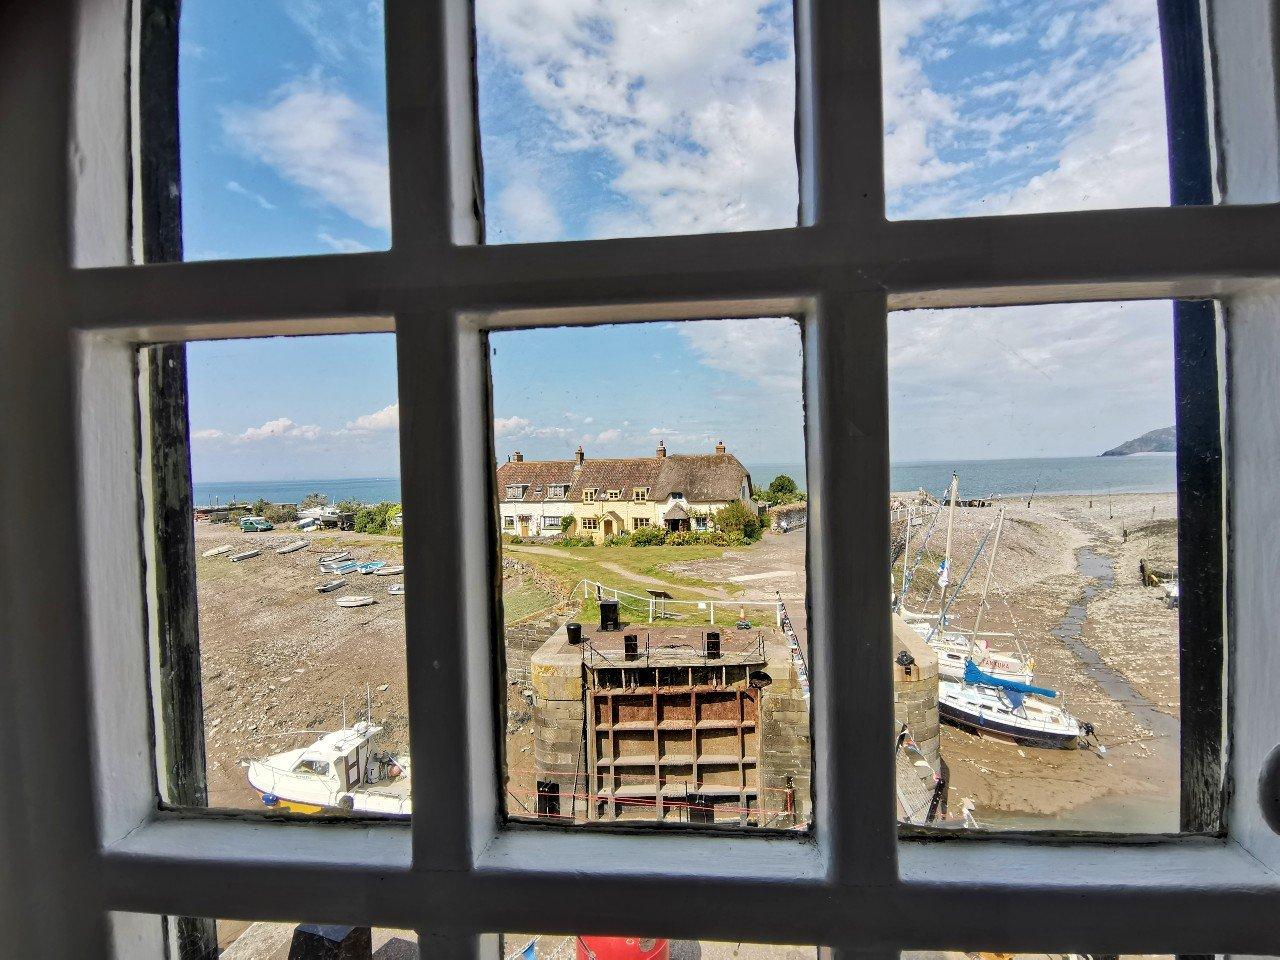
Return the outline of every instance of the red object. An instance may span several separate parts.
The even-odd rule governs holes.
[[[650,939],[630,937],[578,937],[576,947],[577,960],[669,960],[669,941],[665,939]]]

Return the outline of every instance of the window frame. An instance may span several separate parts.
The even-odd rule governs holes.
[[[1280,729],[1271,705],[1280,667],[1266,652],[1280,610],[1267,563],[1280,532],[1269,508],[1280,438],[1273,394],[1280,222],[1273,13],[1263,5],[1208,0],[1208,39],[1185,25],[1201,11],[1193,0],[1162,2],[1167,82],[1204,86],[1204,48],[1212,54],[1217,192],[1229,204],[888,224],[883,216],[878,10],[875,0],[800,0],[796,3],[801,227],[756,233],[483,247],[477,209],[470,7],[461,0],[386,3],[393,226],[391,252],[139,267],[147,216],[133,217],[151,158],[132,134],[156,118],[134,84],[153,24],[122,0],[31,7],[0,39],[15,81],[0,86],[11,151],[0,152],[0,172],[28,189],[0,193],[0,286],[15,306],[1,327],[5,450],[43,468],[2,473],[5,501],[25,504],[8,519],[5,560],[38,539],[52,558],[42,599],[5,573],[7,639],[0,716],[22,745],[7,786],[24,817],[0,824],[5,882],[17,917],[56,897],[60,923],[11,927],[31,956],[103,956],[106,910],[249,918],[288,916],[419,928],[428,956],[472,958],[492,948],[487,931],[543,928],[615,933],[622,914],[595,905],[622,902],[648,933],[773,942],[805,937],[867,960],[887,960],[899,949],[1092,949],[1110,952],[1275,952],[1280,839],[1263,824],[1254,784]],[[1231,590],[1231,790],[1224,832],[1166,838],[900,839],[892,824],[890,733],[855,721],[888,713],[887,599],[870,589],[887,550],[886,309],[1166,297],[1221,298],[1216,310],[1178,311],[1179,402],[1231,395],[1202,428],[1211,441],[1180,478],[1233,560],[1233,579],[1204,575],[1206,636],[1227,637],[1211,602]],[[803,842],[738,836],[587,834],[497,823],[491,536],[494,494],[478,330],[509,323],[588,322],[757,314],[782,298],[804,314],[810,472],[811,625],[819,641],[841,623],[865,624],[864,643],[814,645],[817,829]],[[414,763],[437,774],[414,784],[416,806],[437,812],[410,824],[292,823],[156,807],[147,662],[153,541],[122,552],[155,517],[136,469],[149,443],[138,427],[136,347],[194,338],[391,330],[397,335],[406,497],[442,518],[431,530],[405,530],[409,640],[411,724],[417,734],[445,725],[457,738],[414,737]],[[85,766],[55,796],[22,794],[50,755]],[[155,931],[118,922],[136,956],[159,955]],[[1214,499],[1214,454],[1227,434],[1231,484]],[[456,514],[425,498],[442,490],[463,506]],[[1221,761],[1204,765],[1208,784],[1228,782]],[[1227,719],[1221,681],[1208,698]],[[68,130],[74,130],[78,163],[67,165]],[[717,910],[705,910],[707,884],[716,883]]]

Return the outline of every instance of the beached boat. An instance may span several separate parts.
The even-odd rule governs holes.
[[[1029,684],[1033,677],[1032,662],[1012,653],[992,651],[985,637],[972,637],[936,629],[928,622],[911,623],[911,628],[924,639],[937,655],[940,677],[962,682],[966,660],[973,660],[979,668],[988,673],[1001,678]]]
[[[234,549],[233,546],[228,544],[205,550],[201,556],[206,558],[220,555],[228,553]]]
[[[1064,709],[1041,698],[1056,698],[1056,691],[998,678],[985,673],[970,661],[966,666],[964,682],[939,678],[938,698],[940,718],[955,726],[983,735],[1006,739],[1026,746],[1077,750],[1085,739],[1093,734],[1093,725],[1078,720]]]
[[[315,588],[317,592],[322,593],[330,592],[346,585],[347,581],[341,578],[328,581],[319,585]]]
[[[388,587],[387,594],[395,596],[403,596],[405,591],[404,584],[394,584]]]
[[[392,566],[383,566],[382,568],[375,571],[375,575],[382,576],[386,576],[395,575],[403,573],[404,569],[404,565],[394,565]]]
[[[311,530],[319,526],[319,521],[314,518],[307,517],[299,520],[297,523],[297,529],[301,531]]]
[[[228,558],[232,562],[238,562],[261,555],[261,549],[251,549],[245,551],[233,554]]]
[[[342,551],[335,553],[320,557],[318,562],[321,566],[349,559],[351,555],[349,551]]]
[[[304,813],[370,813],[388,815],[408,815],[412,812],[409,759],[375,749],[373,742],[383,729],[367,721],[360,721],[349,727],[325,734],[308,746],[275,754],[248,763],[248,780],[268,809]]]
[[[357,567],[358,571],[363,575],[367,575],[375,573],[379,570],[387,565],[385,561],[377,560],[372,561],[367,561],[359,563]]]
[[[309,542],[304,539],[292,542],[276,549],[275,553],[283,555],[299,551],[307,547]]]
[[[352,560],[348,560],[322,565],[321,569],[325,572],[338,575],[343,575],[356,572],[358,565],[356,561]]]
[[[370,605],[376,602],[375,597],[364,595],[351,596],[341,597],[336,600],[337,605],[344,607],[360,607]]]

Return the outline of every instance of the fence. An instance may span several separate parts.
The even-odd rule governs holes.
[[[723,617],[724,612],[731,612],[724,622],[735,622],[739,619],[738,612],[747,608],[766,608],[772,610],[775,626],[782,626],[784,611],[781,601],[711,600],[679,600],[665,596],[655,596],[643,597],[613,588],[592,580],[581,581],[584,599],[610,599],[618,601],[620,608],[634,615],[644,615],[650,623],[660,620],[701,620],[704,616],[710,625],[716,625],[717,611]]]

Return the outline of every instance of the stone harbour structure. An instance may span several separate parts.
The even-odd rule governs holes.
[[[683,823],[734,824],[786,829],[806,825],[812,814],[809,704],[802,691],[785,635],[775,627],[728,628],[617,623],[616,607],[604,601],[600,625],[565,624],[531,658],[539,815],[577,821],[642,820]]]

